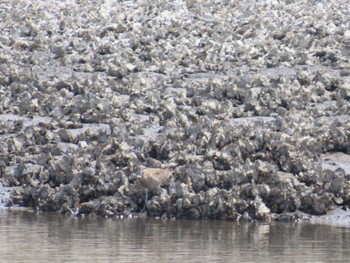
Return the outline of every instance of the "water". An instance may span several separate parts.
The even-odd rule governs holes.
[[[350,228],[346,226],[303,223],[245,224],[222,221],[189,221],[185,220],[169,221],[138,219],[108,220],[100,219],[74,219],[47,213],[41,214],[19,211],[0,210],[0,262],[171,262],[320,262],[349,262],[350,254]]]

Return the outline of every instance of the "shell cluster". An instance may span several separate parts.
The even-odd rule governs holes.
[[[8,206],[19,205],[45,211],[58,211],[65,214],[109,217],[137,215],[145,207],[148,215],[169,218],[248,220],[295,220],[312,215],[321,215],[337,207],[348,209],[350,202],[350,39],[349,6],[346,0],[314,1],[302,0],[228,1],[156,0],[126,1],[108,0],[69,1],[19,0],[0,2],[0,179],[2,187],[12,187],[12,195],[7,201]],[[161,185],[160,191],[152,191],[145,203],[145,190],[138,180],[141,166],[169,169],[172,179]]]

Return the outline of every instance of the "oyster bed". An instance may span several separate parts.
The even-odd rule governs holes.
[[[5,0],[0,3],[0,179],[1,202],[8,206],[21,206],[79,216],[134,216],[146,209],[148,215],[170,218],[249,220],[296,220],[324,214],[334,209],[348,209],[350,202],[350,64],[350,29],[348,0],[302,1],[219,1],[161,0],[135,1],[91,0],[83,1]],[[145,191],[137,180],[141,166],[172,169],[173,177],[158,191],[153,191],[145,204]]]

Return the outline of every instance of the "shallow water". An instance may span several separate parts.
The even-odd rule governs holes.
[[[137,219],[108,220],[96,219],[75,219],[63,217],[56,214],[36,214],[28,212],[0,210],[0,262],[302,262],[348,262],[350,255],[350,228],[346,226],[327,225],[304,223],[245,224],[222,221],[188,221],[184,220],[168,221]]]

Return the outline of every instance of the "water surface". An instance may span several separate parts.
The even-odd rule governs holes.
[[[167,221],[148,219],[121,219],[117,220],[95,219],[75,219],[48,213],[35,214],[31,212],[0,210],[0,262],[171,262],[320,262],[349,262],[350,254],[350,228],[346,226],[303,223],[241,224],[235,222],[217,221],[191,221],[187,220]]]

